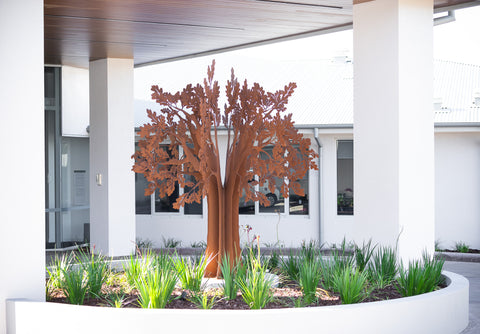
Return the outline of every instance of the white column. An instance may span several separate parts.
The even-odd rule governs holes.
[[[400,257],[403,261],[421,257],[423,250],[433,254],[434,248],[434,166],[433,97],[433,0],[377,0],[354,5],[354,120],[355,234],[357,242],[371,238],[376,242],[386,245],[395,245],[398,237],[398,249]]]
[[[134,151],[133,89],[133,59],[101,59],[90,63],[89,71],[90,75],[90,171],[91,175],[90,186],[90,224],[91,246],[95,248],[95,252],[110,256],[129,255],[134,250],[135,234],[135,202],[134,175],[131,170],[133,162],[131,156]]]
[[[45,187],[44,150],[44,65],[43,38],[43,1],[39,0],[18,1],[14,0],[1,0],[0,5],[0,89],[1,93],[0,132],[0,256],[0,333],[6,333],[5,299],[22,298],[41,301],[45,300]]]

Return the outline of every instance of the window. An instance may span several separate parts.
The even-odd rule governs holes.
[[[154,213],[182,213],[186,215],[202,215],[203,211],[203,207],[202,203],[196,203],[186,204],[182,209],[175,209],[173,205],[182,193],[189,190],[189,188],[181,189],[176,182],[175,188],[171,195],[167,196],[159,197],[158,191],[150,196],[145,196],[144,191],[148,184],[148,183],[143,174],[135,173],[136,214],[152,214],[152,196],[154,201]],[[136,149],[138,149],[138,145],[136,145]]]
[[[242,191],[242,196],[240,197],[239,204],[239,214],[246,215],[254,215],[255,213],[255,202],[251,200],[247,201],[245,201],[246,193],[245,195],[245,190]]]
[[[353,140],[338,140],[337,143],[337,215],[353,215],[354,211],[353,182]]]
[[[309,215],[308,204],[308,194],[309,172],[308,170],[304,177],[298,181],[305,194],[302,196],[297,195],[290,189],[288,199],[283,197],[280,190],[282,186],[283,180],[276,178],[275,181],[275,190],[270,192],[268,180],[262,186],[258,186],[259,191],[265,194],[269,202],[266,206],[259,204],[257,210],[253,201],[249,201],[245,203],[245,195],[243,192],[239,205],[239,213],[245,215],[245,214],[252,215],[256,213],[283,213],[287,212],[291,215]],[[272,148],[266,148],[265,151],[271,154]]]
[[[184,214],[187,215],[201,215],[202,213],[202,202],[200,203],[192,202],[194,203],[185,204],[184,209]],[[195,182],[195,178],[192,176],[186,176],[186,180],[188,181],[191,180],[194,182]],[[191,188],[187,187],[185,187],[184,190],[184,192],[188,192]]]
[[[136,209],[136,214],[151,214],[151,196],[144,196],[144,190],[148,187],[148,183],[146,179],[143,174],[135,173],[135,187]]]
[[[270,190],[268,180],[260,187],[259,191],[266,195],[268,201],[268,204],[264,206],[261,203],[259,207],[259,212],[264,213],[285,213],[285,199],[280,191],[283,183],[282,179],[275,178],[275,189],[272,193]]]
[[[289,193],[289,215],[308,215],[309,211],[308,198],[309,190],[308,186],[309,180],[308,176],[309,172],[308,171],[302,179],[298,181],[301,187],[304,191],[304,195],[302,196],[295,194],[290,188]]]

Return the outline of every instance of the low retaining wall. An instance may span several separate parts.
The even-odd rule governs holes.
[[[117,334],[126,333],[210,333],[218,331],[232,333],[285,333],[289,334],[304,333],[458,333],[468,326],[469,307],[469,281],[462,276],[449,272],[443,272],[449,284],[447,288],[427,294],[393,300],[359,304],[321,307],[264,310],[191,310],[147,309],[120,309],[15,300],[7,300],[7,326],[9,334],[53,333],[113,333]]]

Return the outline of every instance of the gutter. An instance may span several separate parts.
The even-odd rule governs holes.
[[[322,230],[322,217],[321,196],[322,192],[321,191],[322,182],[321,173],[321,164],[322,150],[322,146],[319,140],[319,132],[318,128],[314,128],[314,137],[318,147],[318,166],[319,170],[318,175],[318,226],[319,230],[318,232],[318,236],[319,248],[321,244]]]
[[[449,10],[447,13],[447,15],[439,17],[434,18],[434,26],[436,26],[448,23],[453,22],[456,20],[455,17],[455,11],[453,10]]]

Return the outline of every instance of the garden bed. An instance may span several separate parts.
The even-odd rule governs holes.
[[[274,300],[263,309],[291,308],[295,307],[295,302],[302,297],[302,290],[292,282],[282,283],[280,287],[274,288]],[[372,302],[402,298],[395,284],[393,284],[381,289],[378,288],[371,291],[369,295],[363,302]],[[195,309],[199,307],[188,299],[188,294],[182,288],[176,288],[173,292],[173,300],[165,307],[168,309]],[[318,298],[314,304],[305,306],[307,307],[342,305],[342,302],[338,293],[330,292],[319,289],[317,294]],[[227,300],[219,297],[212,309],[246,310],[250,308],[242,298],[240,292],[234,300]],[[127,293],[123,292],[124,296],[122,307],[131,308],[139,308],[138,292],[135,289]],[[111,307],[108,298],[89,298],[85,300],[84,305],[106,307]],[[61,290],[56,290],[49,298],[49,302],[68,304],[67,298]],[[121,291],[121,286],[115,286],[105,285],[102,289],[102,296],[110,296]],[[221,289],[213,289],[208,291],[211,296],[221,296]]]
[[[364,333],[460,333],[468,324],[468,281],[462,276],[448,272],[443,272],[448,286],[443,289],[417,296],[367,303],[334,306],[260,310],[214,310],[105,308],[19,300],[7,300],[7,323],[9,334],[50,333],[108,333],[125,334],[149,332],[196,333],[211,333],[214,328],[224,330],[230,333],[262,332],[283,333],[289,334],[299,332]]]

